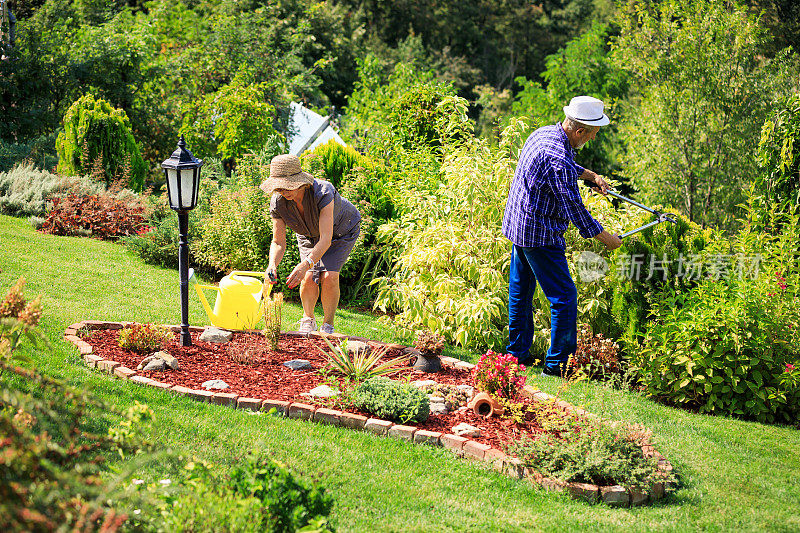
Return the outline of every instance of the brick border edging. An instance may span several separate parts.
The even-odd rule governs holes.
[[[87,320],[69,325],[64,331],[64,339],[75,345],[87,366],[142,385],[166,390],[202,402],[255,411],[276,411],[279,416],[306,420],[353,429],[396,438],[414,443],[439,446],[452,451],[458,456],[490,463],[494,469],[514,479],[526,479],[550,491],[567,492],[571,497],[592,502],[602,501],[611,506],[637,506],[656,501],[664,497],[666,491],[675,487],[673,482],[654,482],[646,491],[620,486],[600,486],[548,478],[528,468],[517,458],[508,456],[499,449],[459,436],[424,430],[383,420],[297,402],[241,397],[235,394],[191,389],[162,382],[143,376],[117,362],[105,360],[94,353],[91,345],[77,336],[79,329],[116,330],[131,326],[134,322],[114,322]],[[597,420],[601,418],[526,384],[521,392],[524,397],[540,402],[552,402],[566,411]],[[653,446],[644,446],[642,450],[646,457],[657,457],[660,471],[665,478],[674,468]],[[365,338],[334,333],[333,338],[347,338],[377,345],[386,344],[392,349],[402,349],[411,354],[415,349],[403,345],[378,342]],[[475,365],[455,358],[442,356],[442,365],[470,371]],[[322,337],[318,332],[304,333],[290,331],[281,333],[291,336]],[[189,326],[191,332],[202,332],[205,327]],[[180,331],[180,326],[169,325],[173,331]]]

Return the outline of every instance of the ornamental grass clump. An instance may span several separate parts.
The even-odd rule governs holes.
[[[282,308],[284,300],[283,293],[278,293],[270,297],[266,296],[264,304],[264,325],[263,333],[267,339],[272,351],[277,350],[281,327],[282,317]]]
[[[510,354],[499,354],[489,349],[480,359],[473,370],[473,384],[476,389],[486,392],[499,398],[512,399],[516,398],[526,382],[526,377],[520,374],[525,371],[525,366],[518,363],[516,358]]]
[[[170,330],[166,327],[149,324],[135,324],[130,327],[122,329],[119,334],[118,340],[118,344],[121,348],[130,350],[139,354],[151,353],[162,348],[165,343],[173,338]]]
[[[335,347],[327,338],[322,337],[329,348],[329,352],[316,347],[327,359],[331,368],[349,378],[359,382],[373,377],[386,375],[396,372],[406,365],[408,359],[402,355],[381,363],[380,361],[387,353],[389,349],[385,345],[368,349],[348,350],[346,338]]]

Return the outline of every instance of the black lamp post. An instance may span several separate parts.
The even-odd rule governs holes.
[[[161,164],[165,172],[170,207],[177,212],[179,224],[179,267],[181,311],[181,329],[180,346],[186,346],[192,345],[189,329],[188,318],[188,212],[197,205],[200,177],[200,171],[203,161],[195,158],[191,152],[187,150],[184,138],[181,136],[178,146],[169,158]]]

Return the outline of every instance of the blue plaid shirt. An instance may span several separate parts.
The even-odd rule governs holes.
[[[578,189],[577,179],[585,169],[574,162],[574,152],[562,127],[559,123],[537,129],[528,137],[520,155],[505,210],[502,228],[504,235],[515,244],[522,247],[553,246],[566,249],[564,236],[570,221],[578,228],[582,237],[591,238],[602,232],[603,228],[590,214],[584,205]]]

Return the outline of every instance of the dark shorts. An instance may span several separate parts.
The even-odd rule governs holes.
[[[322,257],[311,271],[314,282],[318,284],[320,280],[320,275],[323,271],[330,272],[340,272],[342,267],[352,251],[357,241],[360,234],[360,224],[356,224],[357,225],[345,235],[338,236],[334,235],[330,246]],[[301,259],[305,259],[311,252],[319,240],[319,237],[307,237],[296,233],[298,245],[300,251]]]

